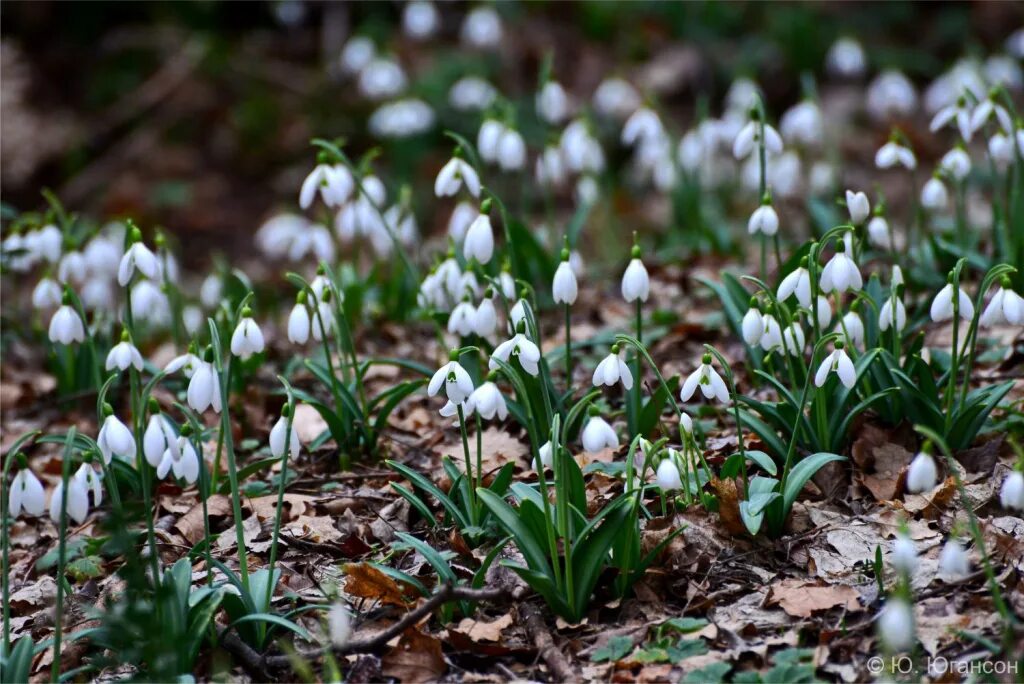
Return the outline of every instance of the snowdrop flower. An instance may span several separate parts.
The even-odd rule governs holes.
[[[376,50],[372,40],[364,36],[355,36],[346,43],[340,55],[340,62],[343,72],[350,74],[360,73],[374,58]]]
[[[552,291],[553,299],[556,304],[560,304],[570,305],[574,304],[578,295],[578,286],[576,276],[570,264],[569,257],[569,249],[562,249],[562,259],[553,277]]]
[[[882,305],[879,315],[879,329],[884,332],[892,327],[895,332],[901,333],[906,326],[906,311],[901,299],[897,296],[889,296]]]
[[[510,311],[509,315],[511,327],[513,331],[520,329],[520,324],[526,322],[526,306],[524,298],[519,298]]]
[[[155,326],[160,326],[169,323],[171,319],[171,313],[170,302],[166,294],[159,285],[150,280],[140,280],[131,288],[129,302],[137,320],[141,319]]]
[[[348,642],[351,635],[351,617],[348,609],[343,601],[336,601],[330,608],[327,615],[328,631],[331,643],[336,648],[341,648]]]
[[[951,320],[954,316],[953,287],[951,283],[947,283],[938,293],[931,304],[930,315],[933,321],[940,322]],[[957,304],[958,316],[963,320],[969,320],[973,318],[974,312],[974,307],[969,297],[962,288],[958,288],[957,293],[958,300]]]
[[[120,371],[126,370],[129,366],[134,367],[137,371],[141,371],[143,367],[143,360],[139,351],[130,341],[127,331],[122,332],[121,341],[111,349],[106,358],[105,369],[110,371],[116,368]]]
[[[473,76],[468,76],[462,78],[452,85],[448,96],[449,104],[458,111],[481,111],[490,107],[497,97],[497,91],[493,86],[483,79]]]
[[[759,344],[761,338],[764,333],[764,324],[763,317],[757,306],[757,299],[752,297],[748,310],[745,314],[741,322],[741,332],[745,343],[752,347]]]
[[[1002,506],[1007,509],[1013,509],[1024,511],[1024,473],[1017,471],[1013,471],[1007,475],[1002,485],[1000,493],[1000,502]]]
[[[799,323],[795,322],[783,330],[784,349],[792,356],[800,356],[806,345],[806,339],[802,327]]]
[[[95,507],[101,505],[103,498],[103,491],[101,474],[94,469],[90,463],[82,463],[74,474],[72,478],[79,481],[87,493],[92,495],[92,505]]]
[[[499,369],[495,358],[509,364],[512,357],[517,357],[521,365],[526,372],[536,377],[539,373],[540,350],[535,343],[528,339],[522,330],[525,330],[525,324],[521,322],[518,326],[519,331],[510,339],[498,345],[492,353],[492,357],[488,364],[491,371]]]
[[[875,161],[876,168],[885,169],[889,169],[897,166],[901,166],[908,170],[914,170],[916,167],[916,157],[911,149],[902,145],[896,138],[891,139],[876,152]]]
[[[52,317],[49,325],[48,336],[51,342],[69,345],[73,342],[83,342],[85,338],[85,330],[82,320],[76,311],[69,304],[65,303],[59,307]]]
[[[594,372],[592,380],[594,386],[600,387],[601,385],[612,386],[621,380],[624,389],[628,391],[633,387],[632,373],[620,354],[619,346],[616,344],[611,347],[611,352],[600,362]]]
[[[480,155],[483,160],[489,163],[496,163],[498,160],[499,148],[499,143],[505,130],[505,125],[496,119],[492,118],[487,118],[482,123],[477,136],[477,148]]]
[[[62,256],[58,264],[57,275],[58,280],[62,283],[69,284],[81,284],[86,282],[88,270],[87,263],[82,253],[75,251],[70,251]],[[29,258],[31,262],[31,254]]]
[[[121,259],[118,269],[118,284],[123,287],[129,283],[136,270],[148,279],[155,280],[160,279],[160,267],[156,257],[139,239],[130,246]],[[133,229],[133,236],[137,233],[137,229]]]
[[[845,314],[841,320],[840,327],[843,332],[846,339],[851,346],[855,348],[863,346],[865,335],[865,331],[863,321],[856,311],[851,310]]]
[[[311,323],[309,309],[306,303],[306,292],[300,292],[297,296],[297,301],[290,313],[287,322],[287,339],[294,344],[305,345],[309,338],[311,329]]]
[[[924,209],[931,211],[941,211],[945,209],[948,203],[948,193],[945,186],[937,173],[926,182],[922,189],[920,197],[921,204]]]
[[[782,281],[779,286],[777,293],[777,297],[779,301],[784,301],[795,294],[800,305],[809,309],[812,303],[811,296],[811,285],[809,272],[805,266],[805,260],[803,260],[800,266],[788,274]]]
[[[93,276],[99,276],[113,278],[117,273],[122,255],[121,246],[110,236],[100,235],[93,238],[86,246],[83,252],[88,272]]]
[[[338,207],[347,202],[356,186],[351,173],[346,167],[340,164],[331,165],[323,162],[316,165],[303,181],[300,191],[299,204],[302,209],[309,209],[319,192],[323,202],[328,207]]]
[[[867,230],[868,242],[873,246],[880,249],[886,249],[892,247],[892,239],[890,231],[889,223],[883,215],[876,213],[868,223]]]
[[[295,458],[299,456],[301,449],[300,439],[296,427],[292,424],[289,432],[289,419],[287,415],[287,405],[284,411],[271,430],[269,436],[269,445],[271,453],[275,458],[282,458],[285,452],[285,448],[286,440],[289,445],[288,451],[290,457]]]
[[[49,277],[42,277],[33,290],[32,295],[32,306],[38,310],[50,310],[60,306],[62,299],[62,292],[58,283]]]
[[[757,234],[762,234],[766,236],[773,236],[777,233],[779,225],[779,219],[775,210],[770,201],[761,204],[751,215],[748,221],[748,234],[752,235]]]
[[[805,100],[792,107],[783,114],[780,121],[780,131],[783,139],[791,143],[811,147],[819,145],[823,139],[823,122],[821,110],[813,100]]]
[[[231,353],[244,360],[264,350],[264,337],[259,327],[252,318],[250,309],[246,307],[242,310],[241,318],[234,331],[230,343]]]
[[[455,207],[449,219],[448,226],[448,232],[455,243],[462,243],[468,229],[475,219],[479,214],[477,207],[467,201],[461,201]]]
[[[588,175],[580,178],[577,182],[575,193],[576,202],[580,205],[590,205],[596,202],[599,197],[600,190],[597,181],[593,176]]]
[[[380,138],[400,139],[414,136],[426,132],[434,126],[435,120],[434,110],[425,101],[415,98],[405,98],[381,106],[370,115],[367,124],[371,133]]]
[[[971,169],[971,163],[970,158],[966,151],[962,148],[956,147],[946,153],[940,161],[939,165],[941,170],[946,173],[954,179],[960,181],[967,177]]]
[[[1013,120],[1009,112],[1000,104],[994,99],[995,95],[990,93],[988,97],[980,102],[975,108],[970,117],[970,124],[971,132],[974,133],[981,129],[991,118],[995,118],[1004,131],[1009,131],[1013,130]]]
[[[663,124],[657,113],[648,107],[640,107],[630,115],[626,121],[621,134],[621,141],[623,145],[630,146],[647,143],[653,141],[662,139],[665,134]]]
[[[491,260],[494,250],[494,240],[493,231],[488,213],[490,206],[490,202],[485,200],[480,213],[468,228],[463,245],[463,254],[467,261],[474,259],[482,265],[486,265]]]
[[[829,300],[823,295],[819,294],[817,297],[817,312],[818,326],[822,329],[827,329],[832,321],[832,309]]]
[[[608,448],[617,448],[619,444],[617,435],[612,427],[599,415],[597,407],[592,407],[590,415],[582,433],[582,443],[585,451],[589,453],[596,453]]]
[[[497,47],[501,41],[503,32],[501,20],[497,12],[489,6],[482,6],[473,9],[466,16],[461,27],[460,35],[462,41],[471,47],[485,49]]]
[[[428,396],[436,396],[443,385],[447,399],[455,404],[462,404],[474,391],[473,383],[469,375],[457,360],[459,355],[458,350],[452,350],[449,356],[449,362],[441,366],[432,377],[428,385]]]
[[[552,444],[549,440],[542,446],[541,446],[538,452],[538,459],[540,462],[541,467],[546,468],[551,468],[553,464]]]
[[[866,57],[864,51],[859,42],[849,37],[843,37],[836,40],[829,49],[826,58],[828,70],[834,74],[846,78],[853,78],[861,76],[866,71]]]
[[[497,161],[501,169],[505,171],[521,170],[524,166],[526,161],[526,150],[525,143],[519,132],[510,127],[505,127],[499,139],[496,154]]]
[[[658,487],[665,492],[670,492],[682,489],[682,483],[679,470],[672,457],[667,457],[662,459],[658,466],[656,473],[656,482]]]
[[[897,597],[891,597],[886,603],[881,612],[878,619],[878,631],[881,640],[890,651],[897,652],[910,651],[915,644],[914,629],[914,617],[911,605],[904,599]]]
[[[439,13],[433,3],[422,0],[415,0],[406,5],[403,11],[402,19],[403,29],[406,35],[413,39],[422,40],[432,37],[437,31],[440,23]]]
[[[476,412],[482,419],[491,420],[496,416],[500,420],[505,420],[509,414],[506,402],[498,387],[492,380],[488,379],[472,392],[467,402],[467,409],[469,413]]]
[[[882,73],[873,80],[867,91],[866,109],[873,118],[880,120],[892,117],[903,117],[908,116],[916,110],[918,101],[916,91],[910,80],[899,71],[890,70]]]
[[[177,437],[170,422],[162,413],[155,412],[151,415],[143,435],[143,453],[150,466],[158,468],[164,457],[164,453],[170,449],[174,455],[178,450]],[[175,458],[180,457],[175,454]]]
[[[44,488],[39,480],[32,471],[27,468],[23,467],[17,473],[11,483],[8,495],[8,512],[11,518],[17,518],[23,509],[28,515],[39,516],[46,510]]]
[[[825,357],[817,370],[814,380],[816,386],[820,388],[824,385],[830,372],[835,372],[844,386],[848,388],[853,388],[856,382],[856,373],[853,363],[845,351],[844,346],[841,340],[836,340],[834,351]]]
[[[760,91],[757,85],[753,80],[743,77],[738,77],[730,85],[725,97],[725,108],[731,112],[748,112],[751,108],[756,106],[760,95]]]
[[[186,378],[191,378],[195,370],[202,361],[195,355],[194,351],[190,346],[190,351],[174,358],[164,367],[164,373],[170,375],[181,369]]]
[[[952,579],[959,579],[969,574],[970,569],[968,556],[966,551],[959,541],[954,538],[950,538],[944,546],[939,557],[939,569],[942,574]]]
[[[200,361],[196,364],[187,389],[187,402],[192,409],[201,414],[211,406],[218,414],[222,409],[219,379],[212,363],[207,361]]]
[[[681,389],[680,396],[683,402],[688,401],[694,394],[698,386],[706,399],[714,398],[724,404],[729,403],[729,392],[727,386],[718,373],[711,365],[712,355],[708,353],[704,353],[701,365],[687,377]]]
[[[172,470],[175,478],[184,480],[189,484],[195,483],[199,475],[199,458],[191,441],[188,437],[190,433],[189,425],[185,425],[182,430],[182,434],[169,444],[156,468],[156,474],[159,479],[164,479]]]
[[[862,277],[853,257],[853,231],[848,231],[844,236],[844,250],[836,252],[822,270],[820,280],[821,290],[826,293],[835,292],[840,293],[850,290],[860,290],[863,286]]]
[[[383,58],[376,58],[364,67],[359,75],[358,86],[364,97],[374,100],[382,100],[399,95],[407,87],[407,78],[400,65],[391,59]]]
[[[436,197],[454,196],[464,184],[468,192],[474,197],[479,197],[481,187],[478,174],[470,164],[456,155],[446,163],[439,173],[435,181],[434,189]]]
[[[539,154],[535,162],[534,170],[537,183],[542,186],[562,186],[567,178],[567,171],[560,148],[550,144]]]
[[[987,147],[989,155],[996,167],[1001,172],[1005,172],[1013,162],[1014,158],[1013,142],[1011,138],[1001,132],[996,132],[989,138]]]
[[[1010,289],[1010,280],[1004,276],[1001,280],[1000,286],[982,313],[979,319],[979,324],[984,327],[990,327],[1003,324],[1018,325],[1024,324],[1024,298]]]
[[[105,409],[106,417],[101,427],[96,441],[105,462],[109,464],[115,455],[127,462],[132,462],[136,452],[136,444],[131,430],[113,414],[108,405]]]
[[[907,470],[906,483],[907,491],[911,493],[919,493],[933,489],[937,483],[938,474],[936,464],[931,455],[921,452],[912,460]]]
[[[917,549],[912,539],[901,531],[893,542],[890,557],[890,562],[893,568],[907,577],[913,576],[918,564]]]
[[[476,309],[467,297],[454,307],[449,317],[447,328],[448,332],[452,334],[457,334],[462,337],[466,337],[473,332]]]
[[[764,130],[764,142],[767,152],[773,155],[781,154],[783,149],[782,139],[774,128],[766,123],[762,123],[759,118],[752,118],[740,131],[736,137],[733,146],[733,154],[736,159],[746,159],[759,144],[762,124]],[[759,117],[759,113],[751,112]]]
[[[641,259],[641,252],[638,245],[634,245],[631,252],[631,259],[623,275],[621,283],[621,292],[625,302],[630,303],[639,299],[643,303],[649,298],[650,284],[649,275]]]
[[[63,235],[60,229],[50,223],[41,228],[27,234],[24,239],[26,247],[34,259],[39,259],[52,264],[60,261],[63,244]]]
[[[203,281],[201,285],[199,295],[200,302],[207,310],[215,310],[219,305],[221,300],[223,289],[222,278],[216,273],[210,273]]]
[[[860,225],[867,219],[870,214],[870,206],[868,198],[864,192],[857,192],[855,193],[850,190],[846,190],[846,202],[849,212],[852,224],[856,225]]]
[[[66,508],[67,515],[77,523],[83,524],[88,515],[89,505],[88,492],[81,479],[71,476],[68,480]],[[51,493],[49,511],[51,520],[56,524],[60,524],[61,516],[62,502],[64,498],[64,482],[59,482]]]
[[[334,317],[333,310],[329,301],[330,297],[328,292],[327,298],[319,302],[316,307],[315,314],[311,316],[311,330],[314,341],[320,342],[325,338],[329,338],[333,332]]]
[[[497,314],[493,299],[493,293],[489,288],[485,296],[477,307],[473,319],[473,332],[479,336],[485,338],[489,338],[493,336],[497,329]]]
[[[621,120],[627,117],[641,105],[641,99],[639,94],[632,84],[620,77],[609,77],[600,83],[593,95],[593,102],[594,108],[599,114],[611,118]]]
[[[762,316],[762,331],[759,342],[761,348],[765,351],[769,351],[777,348],[781,348],[783,344],[782,337],[782,330],[776,318],[771,313],[767,313]]]
[[[543,86],[536,96],[535,101],[535,108],[538,115],[544,122],[550,125],[558,125],[567,117],[569,106],[568,97],[564,89],[558,82],[549,80]]]
[[[973,133],[971,125],[971,118],[966,98],[961,95],[954,103],[944,107],[937,112],[931,121],[929,127],[931,132],[934,133],[950,124],[954,124],[964,141],[970,141]]]

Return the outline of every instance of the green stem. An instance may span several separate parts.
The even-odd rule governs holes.
[[[68,484],[70,479],[71,457],[76,430],[73,426],[67,433],[62,461],[62,484],[58,547],[57,591],[54,619],[53,658],[51,668],[51,682],[58,682],[60,677],[63,612],[66,554]]]
[[[221,430],[227,461],[229,483],[231,491],[232,507],[240,567],[239,572],[242,585],[248,593],[249,587],[249,579],[247,553],[244,537],[238,476],[236,460],[231,431],[229,403],[229,384],[234,360],[229,356],[226,369],[219,369],[222,410],[221,415]],[[221,349],[216,349],[218,365],[221,365],[220,357]]]
[[[469,500],[467,503],[471,513],[471,521],[475,526],[477,523],[477,510],[475,502],[475,478],[474,478],[467,432],[463,407],[461,402],[456,404],[459,421],[460,432],[463,446],[466,471],[466,476],[469,483]]]
[[[573,387],[572,368],[572,349],[571,326],[571,314],[569,304],[565,304],[564,309],[565,335],[565,360],[566,382],[567,392],[571,392]]]
[[[273,595],[274,585],[274,567],[276,563],[278,548],[279,534],[282,518],[285,491],[287,479],[294,415],[294,401],[292,393],[288,389],[288,418],[286,424],[286,429],[284,451],[281,457],[281,468],[274,522],[268,565],[269,573],[269,578],[264,605],[269,609]]]
[[[641,356],[639,351],[634,350],[633,371],[633,385],[631,398],[633,406],[633,433],[639,432],[640,426],[641,402]],[[642,300],[638,297],[635,301],[635,316],[636,338],[638,343],[643,344],[642,331]]]

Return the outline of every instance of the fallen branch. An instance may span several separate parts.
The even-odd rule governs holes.
[[[551,635],[537,609],[529,603],[524,603],[519,606],[519,613],[524,619],[527,630],[532,636],[534,645],[551,672],[552,681],[569,682],[576,681],[580,678],[561,651],[555,644]]]

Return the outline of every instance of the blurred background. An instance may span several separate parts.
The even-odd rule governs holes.
[[[375,167],[390,183],[410,185],[422,233],[443,235],[448,212],[430,199],[434,174],[451,154],[452,144],[442,133],[451,128],[474,140],[481,116],[456,112],[450,104],[451,86],[466,75],[481,76],[522,107],[531,107],[542,67],[550,57],[553,74],[578,99],[585,102],[607,75],[623,76],[656,101],[676,134],[691,127],[701,107],[716,107],[738,74],[755,79],[764,89],[770,116],[775,118],[824,72],[827,50],[842,35],[855,37],[865,48],[869,70],[865,80],[882,68],[900,68],[921,87],[963,55],[998,53],[1010,34],[1024,25],[1024,3],[994,2],[948,3],[560,3],[496,3],[506,36],[496,51],[473,51],[460,44],[460,28],[471,3],[436,3],[440,21],[430,38],[414,39],[401,30],[404,3],[325,3],[290,0],[283,2],[4,2],[0,51],[0,166],[4,211],[42,208],[41,188],[51,188],[70,210],[102,219],[132,215],[144,226],[162,225],[180,237],[185,264],[205,264],[209,251],[253,252],[252,234],[272,212],[296,209],[298,187],[315,160],[310,138],[344,138],[354,159],[377,143],[367,135],[367,119],[382,103],[361,95],[339,58],[354,33],[372,38],[378,52],[400,63],[408,82],[404,94],[429,103],[437,120],[424,133],[385,143]],[[844,151],[867,162],[888,133],[883,129],[864,141],[844,140]]]

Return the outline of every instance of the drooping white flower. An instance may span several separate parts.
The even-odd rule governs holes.
[[[450,89],[448,95],[449,104],[458,111],[483,111],[490,107],[497,97],[497,90],[484,79],[473,76],[466,76],[455,82]]]
[[[865,336],[865,330],[863,322],[859,314],[855,311],[851,310],[844,315],[840,323],[840,331],[844,333],[846,340],[852,347],[857,348],[863,347]]]
[[[896,597],[892,597],[885,604],[878,618],[878,629],[879,637],[889,650],[893,652],[909,651],[913,648],[916,641],[914,634],[914,617],[912,607],[906,600]]]
[[[327,619],[328,627],[328,632],[331,643],[335,648],[341,648],[348,642],[351,635],[351,615],[345,603],[341,601],[336,601],[328,611]]]
[[[867,219],[870,214],[870,203],[865,193],[860,191],[854,192],[850,190],[846,190],[846,202],[852,224],[856,225],[860,225]]]
[[[474,197],[479,197],[481,186],[479,177],[475,169],[466,161],[456,156],[448,161],[438,174],[435,182],[434,189],[436,197],[455,196],[464,184],[469,193]]]
[[[69,345],[73,342],[83,342],[85,338],[85,331],[83,323],[77,312],[67,303],[59,307],[52,317],[49,325],[48,336],[51,342]]]
[[[467,413],[477,412],[481,418],[488,420],[493,419],[496,415],[499,420],[505,420],[509,414],[506,402],[497,385],[489,379],[475,389],[467,401]]]
[[[61,257],[63,242],[63,235],[60,229],[52,224],[48,224],[32,232],[25,236],[26,246],[35,258],[39,259],[52,264],[58,262]]]
[[[621,293],[626,302],[633,302],[638,299],[645,302],[649,298],[650,284],[648,272],[638,254],[634,256],[630,261],[623,275],[621,283]]]
[[[287,322],[287,339],[294,344],[304,345],[308,341],[311,329],[311,323],[309,309],[305,302],[302,301],[295,304],[290,313]]]
[[[578,294],[578,286],[575,274],[568,259],[568,253],[566,249],[565,258],[560,263],[553,278],[552,291],[553,299],[556,304],[562,304],[571,305],[576,301]]]
[[[806,345],[806,338],[802,327],[799,322],[795,322],[783,330],[783,338],[785,351],[792,356],[800,356]]]
[[[165,451],[160,462],[156,469],[156,474],[159,479],[165,479],[168,473],[173,471],[176,478],[185,480],[190,485],[197,481],[199,473],[199,458],[191,441],[186,436],[178,436],[172,449],[170,445]]]
[[[263,334],[259,327],[251,317],[250,311],[246,308],[242,311],[242,316],[233,333],[230,343],[230,349],[232,354],[244,360],[264,350],[265,344]]]
[[[679,470],[675,462],[670,456],[662,459],[658,466],[656,473],[656,481],[657,485],[662,491],[669,492],[682,489],[682,483]]]
[[[826,56],[826,63],[830,72],[845,78],[853,78],[861,76],[865,72],[867,61],[864,51],[859,42],[849,37],[841,37],[832,44]]]
[[[363,96],[372,100],[385,100],[401,94],[407,86],[408,80],[402,67],[395,61],[389,58],[374,58],[361,71],[358,78],[359,89]]]
[[[169,420],[162,414],[158,412],[151,415],[143,435],[143,453],[149,465],[155,468],[159,466],[165,452],[169,449],[177,452],[177,437]]]
[[[970,568],[970,562],[966,551],[962,544],[955,538],[950,538],[943,547],[939,557],[939,569],[940,573],[952,579],[959,579],[969,574]]]
[[[992,117],[996,120],[1003,130],[1008,131],[1014,130],[1013,120],[1008,110],[996,101],[991,94],[976,106],[970,117],[970,127],[973,134],[980,130]]]
[[[733,145],[733,154],[736,159],[746,159],[759,144],[762,124],[764,129],[764,144],[767,152],[773,155],[781,154],[783,150],[782,136],[770,125],[756,120],[751,120],[738,132]]]
[[[481,6],[473,9],[466,15],[460,30],[460,35],[462,42],[474,48],[485,49],[497,47],[502,40],[503,32],[501,20],[495,9],[489,6]]]
[[[918,564],[918,559],[916,546],[911,538],[901,531],[893,542],[890,557],[890,563],[894,569],[908,577],[913,576]]]
[[[320,163],[308,174],[301,186],[299,201],[300,207],[305,210],[311,206],[318,192],[327,207],[338,207],[348,201],[355,187],[355,183],[351,173],[345,165]]]
[[[110,371],[116,368],[121,371],[125,371],[129,366],[134,367],[137,371],[141,371],[143,367],[143,359],[139,351],[129,340],[126,336],[123,336],[121,341],[111,349],[106,358],[105,365],[105,370]]]
[[[1005,172],[1013,162],[1014,158],[1014,144],[1012,138],[1000,132],[996,132],[988,140],[988,149],[989,155],[996,167],[1001,172]]]
[[[505,127],[497,142],[496,159],[501,169],[505,171],[514,171],[523,169],[526,162],[526,148],[524,139],[518,131],[510,127]]]
[[[983,327],[990,327],[1003,324],[1018,325],[1024,324],[1024,299],[1009,288],[1009,281],[1005,280],[999,287],[979,318],[979,324]]]
[[[895,166],[901,166],[908,170],[914,170],[916,167],[916,157],[911,149],[901,144],[899,141],[891,139],[886,143],[876,152],[875,161],[876,168],[885,169],[889,169]]]
[[[835,292],[840,293],[850,290],[860,290],[863,286],[862,277],[854,259],[852,230],[844,235],[844,250],[836,252],[822,270],[820,280],[820,289],[826,293]]]
[[[714,398],[724,404],[729,403],[729,391],[724,381],[718,373],[711,365],[711,353],[705,353],[700,366],[687,377],[681,389],[680,396],[683,402],[688,401],[694,394],[698,386],[706,399]]]
[[[54,280],[48,277],[42,277],[33,290],[32,295],[32,304],[35,309],[42,311],[50,310],[59,307],[62,301],[62,292],[58,283]]]
[[[592,100],[595,111],[600,115],[621,121],[626,118],[641,105],[641,97],[634,85],[622,78],[613,76],[604,79],[593,93]]]
[[[88,271],[87,263],[82,253],[75,251],[70,251],[62,256],[58,264],[57,275],[58,280],[62,283],[80,285],[87,281]],[[31,254],[27,258],[31,259]]]
[[[1003,508],[1024,511],[1024,474],[1019,471],[1012,471],[1006,477],[1002,485],[1000,493],[1000,502]]]
[[[954,316],[954,308],[953,299],[954,293],[952,283],[947,283],[939,292],[934,299],[930,308],[930,315],[933,321],[940,322],[951,320]],[[973,318],[974,308],[970,298],[962,288],[957,289],[957,313],[960,319],[969,320]]]
[[[764,332],[764,328],[763,317],[757,306],[753,303],[742,319],[741,326],[742,337],[747,345],[754,346],[758,344]]]
[[[802,265],[789,273],[782,281],[779,286],[777,293],[777,297],[779,301],[784,301],[795,294],[800,305],[809,309],[812,304],[810,275],[806,268]]]
[[[612,351],[599,363],[594,372],[592,380],[594,386],[612,386],[621,380],[624,389],[628,391],[633,387],[632,373],[619,352],[617,345],[613,345]]]
[[[443,385],[447,399],[456,404],[464,402],[472,393],[474,389],[472,381],[469,375],[456,359],[452,358],[449,362],[441,366],[432,377],[428,385],[428,396],[436,396]]]
[[[476,309],[467,297],[453,308],[448,320],[447,329],[449,333],[465,337],[473,333]]]
[[[221,395],[218,376],[212,363],[204,361],[197,361],[187,389],[187,401],[190,407],[198,413],[202,413],[211,406],[218,414],[222,408]]]
[[[160,275],[160,266],[156,257],[140,240],[131,245],[122,257],[118,269],[118,283],[124,288],[129,282],[137,269],[145,277],[153,280],[158,280]]]
[[[814,380],[816,387],[822,387],[825,383],[830,372],[835,372],[844,386],[851,389],[856,383],[856,371],[852,361],[845,351],[841,342],[837,341],[833,352],[825,357],[817,370]]]
[[[829,300],[823,295],[819,294],[817,297],[817,316],[819,329],[827,329],[831,322],[833,313]]]
[[[887,249],[893,247],[889,224],[884,216],[877,214],[867,223],[867,230],[868,242],[873,246],[879,249]]]
[[[496,308],[494,304],[493,297],[485,297],[477,307],[473,319],[473,332],[477,335],[484,338],[491,338],[497,330],[498,322]]]
[[[289,419],[283,415],[278,418],[269,435],[269,445],[271,454],[276,458],[280,458],[284,455],[286,440],[289,445],[288,452],[290,457],[295,458],[299,456],[301,449],[301,444],[297,429],[293,422],[290,431],[290,437],[288,436],[289,430]]]
[[[482,265],[486,265],[491,260],[494,250],[494,237],[490,219],[485,211],[476,217],[467,231],[463,245],[463,253],[466,260],[475,259]]]
[[[776,211],[770,202],[758,207],[751,215],[748,221],[748,234],[752,235],[757,234],[762,234],[766,236],[773,236],[777,233],[779,225],[779,219]]]
[[[178,356],[171,360],[164,368],[164,372],[169,375],[181,370],[186,378],[191,378],[195,370],[202,361],[192,351]]]
[[[942,211],[948,206],[948,192],[942,180],[937,176],[932,176],[925,184],[922,188],[920,198],[921,204],[924,209],[931,211]]]
[[[448,223],[448,232],[456,244],[462,243],[468,229],[474,220],[479,214],[477,207],[467,201],[461,201],[455,206]]]
[[[966,97],[960,96],[955,103],[946,106],[939,110],[931,120],[929,127],[933,133],[950,124],[954,124],[964,141],[970,141],[973,134],[970,121],[970,111],[967,104]]]
[[[39,516],[46,510],[44,489],[40,481],[29,468],[21,468],[11,482],[8,494],[8,511],[11,518],[17,518],[23,509],[30,516]]]
[[[172,313],[169,299],[165,291],[154,281],[144,279],[138,281],[132,286],[129,298],[129,303],[135,316],[136,320],[142,320],[154,326],[163,326],[170,322]]]
[[[537,465],[536,462],[539,459],[541,467],[547,468],[551,468],[553,464],[552,444],[549,440],[543,445],[542,445],[538,451],[538,459],[535,459],[535,466]]]
[[[870,115],[877,120],[883,120],[896,117],[906,117],[913,113],[918,105],[917,93],[912,82],[903,73],[893,70],[889,70],[881,73],[872,81],[868,88],[866,102],[866,108]]]
[[[824,133],[823,119],[820,107],[812,100],[805,100],[788,109],[781,118],[779,128],[783,139],[792,144],[802,145],[806,147],[816,147],[823,141]]]
[[[550,80],[545,83],[537,94],[535,100],[535,108],[538,115],[544,122],[550,125],[559,125],[568,115],[569,106],[568,97],[564,89],[558,82]]]
[[[589,453],[596,453],[608,448],[616,448],[619,444],[617,435],[612,427],[600,415],[592,414],[588,419],[582,433],[581,441],[585,451]]]
[[[879,317],[879,329],[884,332],[891,327],[898,333],[902,332],[906,325],[906,311],[901,299],[895,296],[891,296],[885,300],[880,310]]]
[[[629,116],[623,128],[621,135],[621,142],[627,146],[631,146],[664,137],[664,128],[660,118],[656,112],[647,107],[640,107]]]
[[[759,342],[761,348],[765,351],[769,351],[777,348],[781,348],[783,344],[781,327],[776,318],[771,313],[767,313],[762,316],[762,330]]]
[[[114,455],[128,462],[133,462],[136,450],[136,444],[131,430],[112,413],[106,417],[99,431],[96,441],[105,462],[109,464]]]
[[[957,181],[963,181],[971,171],[971,162],[968,153],[962,147],[956,147],[946,153],[940,160],[939,167],[942,171]]]
[[[489,370],[496,370],[500,367],[495,362],[495,358],[509,364],[512,357],[517,357],[524,370],[530,375],[537,376],[539,372],[540,351],[536,344],[527,338],[524,332],[518,332],[510,339],[500,344],[494,349],[489,365]]]
[[[411,137],[426,132],[434,126],[436,118],[433,108],[421,99],[409,97],[390,102],[382,105],[371,114],[367,122],[368,127],[371,133],[379,138],[401,139]]]
[[[342,70],[348,74],[358,74],[372,61],[376,53],[376,49],[371,39],[365,36],[357,35],[348,40],[343,48],[339,59]]]
[[[406,4],[402,16],[402,22],[404,33],[411,38],[418,40],[428,39],[436,33],[440,24],[439,12],[432,2],[424,0],[415,0]]]
[[[912,460],[907,470],[906,483],[907,490],[911,493],[919,493],[933,489],[937,483],[938,474],[936,464],[931,455],[921,452]]]
[[[68,482],[66,509],[67,515],[78,524],[84,523],[89,511],[88,491],[80,479],[76,477],[69,477]],[[51,494],[49,509],[50,518],[56,524],[60,524],[64,485],[63,482],[59,482],[54,488]]]

